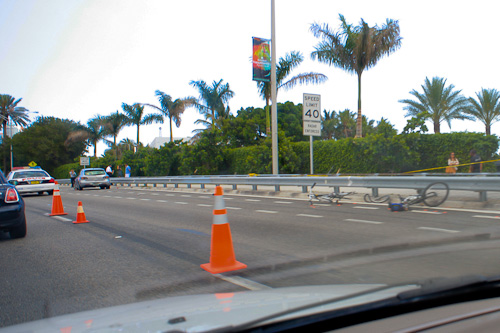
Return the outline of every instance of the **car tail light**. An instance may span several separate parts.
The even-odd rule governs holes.
[[[55,182],[54,178],[52,178],[47,182],[51,183],[55,183]]]
[[[109,176],[104,176],[104,179],[109,179]]]
[[[84,180],[88,179],[88,177],[82,177],[79,179]]]
[[[15,189],[11,188],[9,188],[6,193],[5,200],[6,203],[14,203],[19,201],[19,197],[17,192]]]

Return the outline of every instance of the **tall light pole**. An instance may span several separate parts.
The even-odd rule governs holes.
[[[275,0],[271,0],[271,97],[272,103],[271,114],[272,140],[272,171],[274,175],[279,174],[278,157],[278,132],[277,109],[277,104],[276,97],[277,93],[276,82],[276,47],[275,24]]]

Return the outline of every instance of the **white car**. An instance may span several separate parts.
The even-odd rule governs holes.
[[[14,185],[19,193],[37,193],[41,195],[45,192],[52,196],[55,185],[55,180],[45,171],[40,168],[22,167],[18,167],[13,170],[8,174],[7,178],[8,182]]]

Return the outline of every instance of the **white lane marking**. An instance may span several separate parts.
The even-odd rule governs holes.
[[[86,193],[83,195],[88,196],[91,194]]]
[[[157,193],[151,193],[152,196],[159,196],[159,194]]]
[[[211,207],[214,205],[206,204],[197,204],[197,206],[204,207]]]
[[[385,222],[375,221],[364,220],[354,219],[347,219],[344,221],[353,222],[363,223],[372,224],[382,224]]]
[[[164,200],[156,200],[156,202],[158,202],[165,203],[169,201]]]
[[[175,204],[187,205],[189,203],[185,202],[175,202]]]
[[[226,276],[219,274],[212,275],[223,280],[250,290],[266,290],[273,289],[270,287],[251,280],[238,276]]]
[[[435,228],[429,227],[418,227],[417,229],[423,230],[434,231],[450,233],[456,233],[460,232],[460,231],[448,229]]]
[[[410,212],[417,213],[433,214],[442,214],[442,212],[431,211],[415,210],[416,211],[412,211]]]
[[[475,215],[471,217],[478,218],[493,219],[500,219],[500,216],[491,216],[479,215]]]
[[[275,211],[261,210],[256,210],[256,212],[263,213],[271,214],[275,214],[279,212]]]
[[[198,196],[198,198],[211,198],[207,195],[203,195],[205,196]],[[225,199],[227,199],[226,197]]]
[[[191,197],[191,195],[181,195],[181,197]]]
[[[143,198],[139,200],[143,201],[149,201],[152,199],[145,198]]]
[[[360,206],[355,206],[352,208],[359,209],[375,210],[376,210],[380,209],[378,207],[374,207]]]
[[[167,196],[176,196],[173,194],[164,194]]]
[[[319,215],[303,214],[298,214],[295,216],[304,217],[318,218],[322,218],[324,217]]]
[[[235,198],[225,197],[224,200],[232,200]]]
[[[280,204],[290,204],[293,202],[281,201],[276,201],[273,203]]]
[[[103,197],[110,198],[112,196],[108,195],[104,195]]]
[[[95,194],[92,196],[99,197],[101,195]]]
[[[119,199],[123,198],[119,196],[114,196],[113,198]]]
[[[66,222],[70,222],[73,220],[64,217],[58,216],[52,216],[53,218]]]
[[[239,210],[243,208],[238,207],[226,207],[226,209],[235,210]]]
[[[258,199],[245,199],[245,201],[254,202],[259,202],[262,200]]]
[[[131,200],[135,200],[137,198],[131,197],[126,197],[125,199]]]

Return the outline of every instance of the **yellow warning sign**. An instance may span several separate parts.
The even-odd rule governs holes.
[[[30,167],[34,167],[38,165],[33,161],[32,161],[28,164]]]

